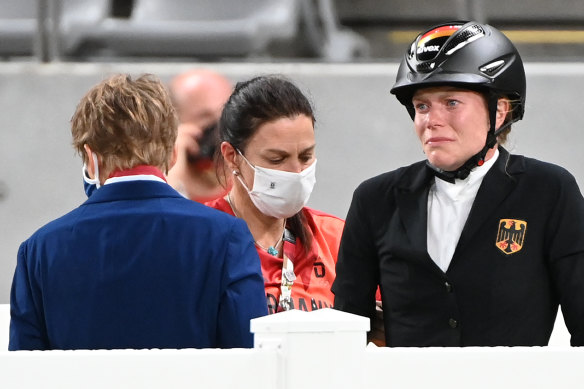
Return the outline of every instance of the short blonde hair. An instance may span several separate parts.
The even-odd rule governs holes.
[[[91,88],[79,103],[71,120],[71,129],[74,147],[86,163],[89,162],[83,147],[86,143],[102,160],[102,170],[108,174],[116,170],[128,169],[139,165],[150,165],[158,167],[166,173],[168,170],[177,134],[178,119],[167,90],[163,83],[156,76],[145,74],[134,80],[130,75],[119,74],[111,77]]]

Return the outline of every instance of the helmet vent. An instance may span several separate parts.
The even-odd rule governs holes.
[[[450,55],[457,51],[468,44],[486,35],[484,30],[482,26],[475,24],[466,28],[453,37],[453,39],[445,45],[444,51],[446,55]]]
[[[415,41],[410,47],[409,51],[408,52],[408,58],[411,60],[414,56],[416,52],[415,45]]]
[[[505,61],[503,60],[497,60],[481,67],[479,70],[485,74],[489,76],[493,76],[505,65]]]
[[[418,72],[425,73],[432,71],[435,67],[435,63],[433,62],[429,63],[427,62],[425,63],[421,63],[416,66],[416,69]]]

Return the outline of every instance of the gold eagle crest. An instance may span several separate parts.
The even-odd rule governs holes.
[[[524,243],[526,232],[527,222],[522,220],[512,219],[500,219],[496,242],[496,246],[504,253],[508,255],[515,253],[521,250]]]

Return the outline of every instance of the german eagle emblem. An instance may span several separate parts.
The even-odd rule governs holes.
[[[525,238],[527,224],[525,221],[513,219],[500,219],[496,242],[496,246],[505,254],[512,254],[521,250],[523,246]]]

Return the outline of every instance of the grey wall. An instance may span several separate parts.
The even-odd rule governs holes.
[[[342,217],[346,214],[354,188],[363,180],[374,175],[424,158],[413,132],[411,122],[406,112],[389,93],[397,68],[396,64],[321,65],[311,64],[66,64],[1,63],[0,68],[0,261],[0,303],[7,303],[19,244],[39,227],[80,204],[84,199],[81,174],[81,161],[70,146],[69,120],[79,99],[94,84],[109,74],[119,72],[137,74],[147,72],[157,74],[166,82],[173,75],[193,67],[210,67],[222,72],[235,81],[266,73],[280,73],[288,75],[311,96],[317,112],[317,153],[318,157],[317,184],[309,205]],[[579,128],[582,106],[580,96],[584,83],[584,66],[579,64],[527,64],[528,97],[525,119],[514,127],[508,146],[511,151],[554,162],[567,168],[575,175],[581,186],[584,182],[583,151],[584,132]]]

